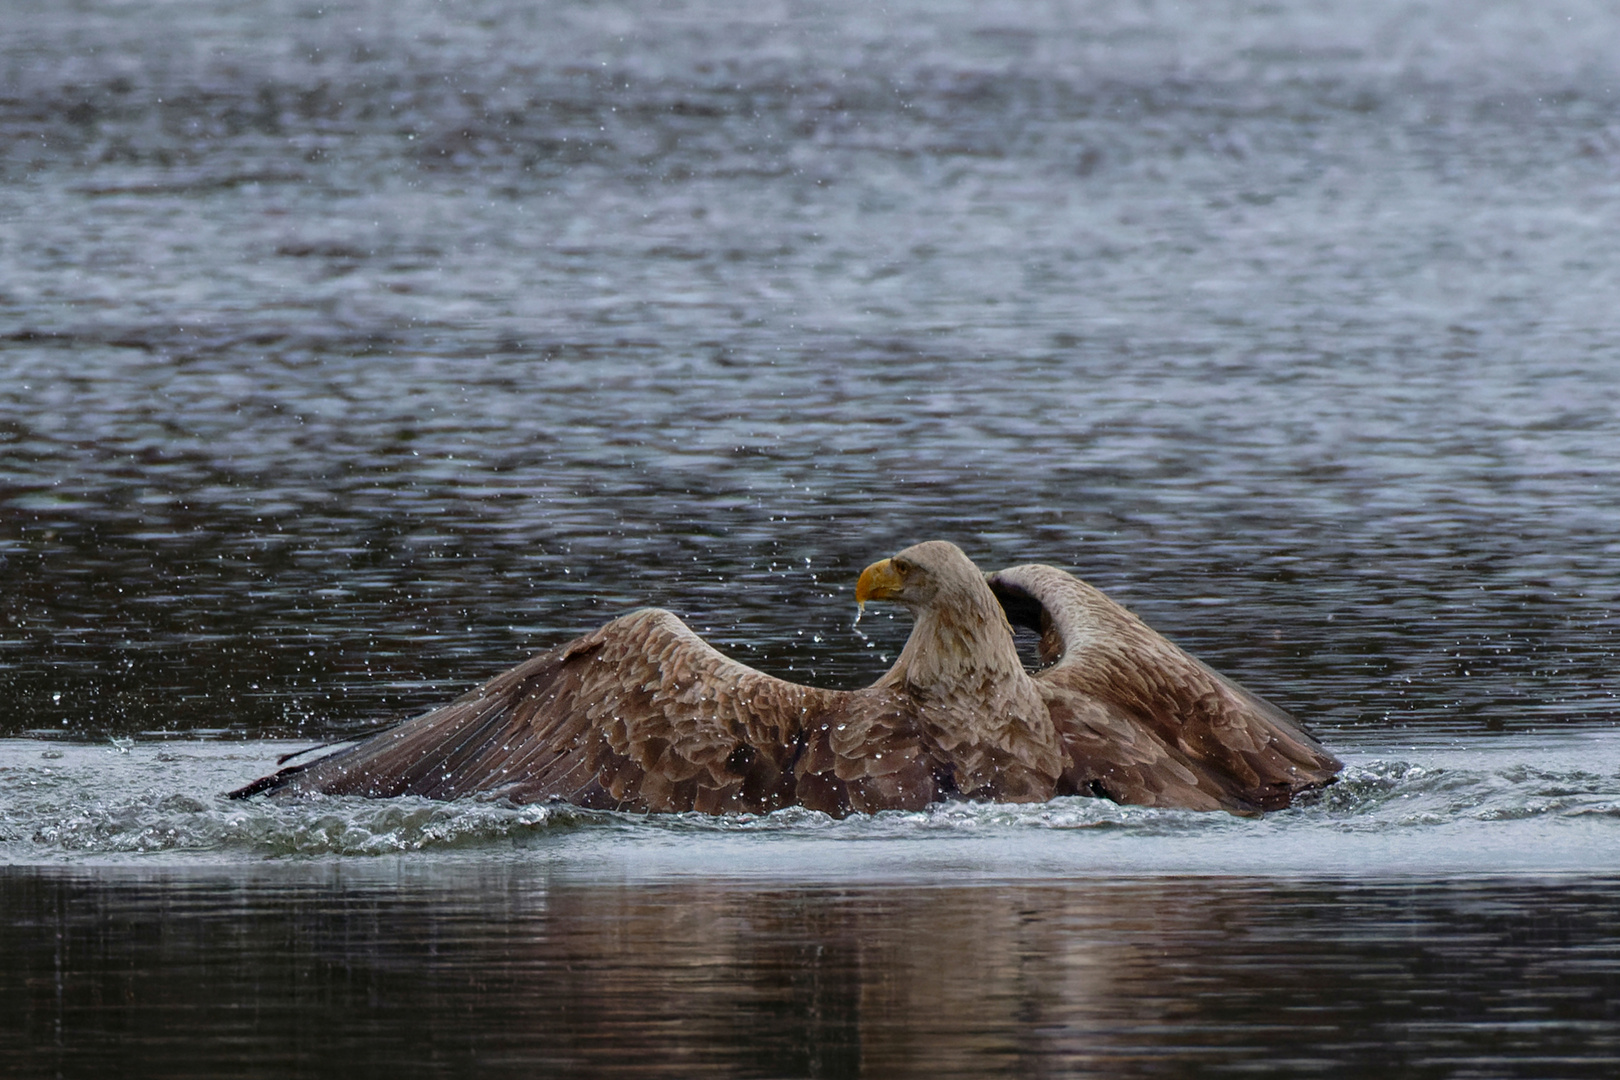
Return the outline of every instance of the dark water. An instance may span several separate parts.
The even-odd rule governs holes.
[[[1620,915],[1610,902],[1616,878],[1547,884],[1458,881],[1437,887],[1170,877],[1121,883],[1102,881],[797,889],[698,881],[633,888],[554,875],[542,867],[472,866],[450,876],[402,863],[200,874],[146,869],[112,875],[40,870],[9,875],[0,940],[17,963],[1,978],[8,1025],[0,1044],[21,1075],[129,1075],[135,1059],[143,1075],[268,1077],[342,1072],[348,1075],[675,1076],[1612,1076],[1620,1063],[1620,1020],[1613,995],[1620,972]]]
[[[1184,1074],[1611,1075],[1620,763],[1620,13],[1605,3],[1026,4],[339,2],[14,3],[0,13],[0,969],[2,1070],[38,1075],[413,1071],[629,1075]],[[242,806],[218,800],[288,744],[358,732],[416,710],[637,604],[670,606],[733,654],[783,676],[857,686],[886,666],[906,627],[880,618],[869,645],[850,633],[853,577],[866,562],[926,537],[953,538],[987,568],[1036,559],[1072,568],[1210,662],[1300,714],[1352,764],[1345,783],[1314,804],[1255,823],[1135,812],[1081,800],[1018,810],[960,808],[836,825],[813,817],[657,822],[473,804]]]

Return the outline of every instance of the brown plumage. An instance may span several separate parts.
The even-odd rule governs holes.
[[[1134,804],[1247,813],[1285,806],[1300,791],[1330,782],[1341,765],[1286,714],[1202,665],[1097,591],[1055,567],[1028,564],[985,576],[952,544],[932,540],[867,567],[857,584],[857,601],[891,599],[909,608],[916,623],[896,663],[870,687],[855,691],[824,690],[780,680],[720,655],[670,612],[644,608],[526,662],[444,707],[307,764],[291,766],[231,793],[236,798],[268,791],[450,798],[476,794],[525,802],[562,800],[588,807],[643,811],[764,812],[798,804],[832,814],[918,808],[945,797],[1026,803],[1077,792]],[[1008,619],[1038,630],[1044,671],[1025,673]]]

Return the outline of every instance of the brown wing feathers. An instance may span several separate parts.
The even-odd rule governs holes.
[[[1066,765],[1060,784],[1061,793],[1099,796],[1130,804],[1203,810],[1248,808],[1223,797],[1219,785],[1193,762],[1167,748],[1160,739],[1106,703],[1053,688],[1048,707],[1061,736]]]
[[[1042,634],[1042,657],[1055,663],[1036,677],[1059,703],[1052,708],[1106,714],[1112,732],[1099,740],[1070,738],[1066,744],[1077,774],[1088,772],[1088,755],[1118,756],[1132,727],[1151,738],[1136,740],[1135,769],[1116,764],[1111,775],[1097,780],[1111,798],[1154,805],[1193,805],[1212,798],[1227,809],[1269,809],[1287,805],[1297,791],[1331,781],[1341,764],[1282,710],[1235,685],[1166,640],[1106,596],[1058,568],[1032,564],[990,574],[989,583],[1011,615]],[[1177,790],[1190,786],[1202,794],[1196,797]],[[1060,702],[1086,702],[1087,710]]]
[[[776,679],[722,656],[668,612],[650,609],[631,614],[550,653],[542,654],[446,706],[328,757],[289,768],[232,793],[240,797],[280,789],[374,796],[418,795],[442,799],[480,793],[521,802],[559,799],[590,807],[657,811],[764,812],[799,803],[839,815],[894,806],[922,807],[935,798],[934,763],[923,756],[903,707],[884,692],[851,693],[813,688]]]

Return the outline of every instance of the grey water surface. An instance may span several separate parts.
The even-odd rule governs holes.
[[[0,1072],[19,1075],[1186,1076],[1614,1076],[1620,1066],[1620,52],[1620,8],[1595,2],[813,3],[213,0],[9,1],[0,16]],[[224,801],[286,750],[377,729],[640,604],[671,607],[727,652],[784,678],[856,687],[884,670],[906,625],[875,608],[853,633],[853,580],[867,562],[928,537],[952,538],[986,569],[1039,560],[1074,570],[1220,670],[1296,713],[1348,761],[1342,782],[1295,809],[1253,821],[1063,800],[1037,807],[959,806],[840,822],[794,811],[759,819],[651,818],[482,802]]]

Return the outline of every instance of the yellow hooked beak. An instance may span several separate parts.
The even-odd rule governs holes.
[[[858,608],[864,609],[864,604],[869,600],[878,600],[887,599],[897,595],[903,584],[903,578],[894,567],[891,559],[884,559],[865,568],[859,577],[856,588],[856,596]]]

